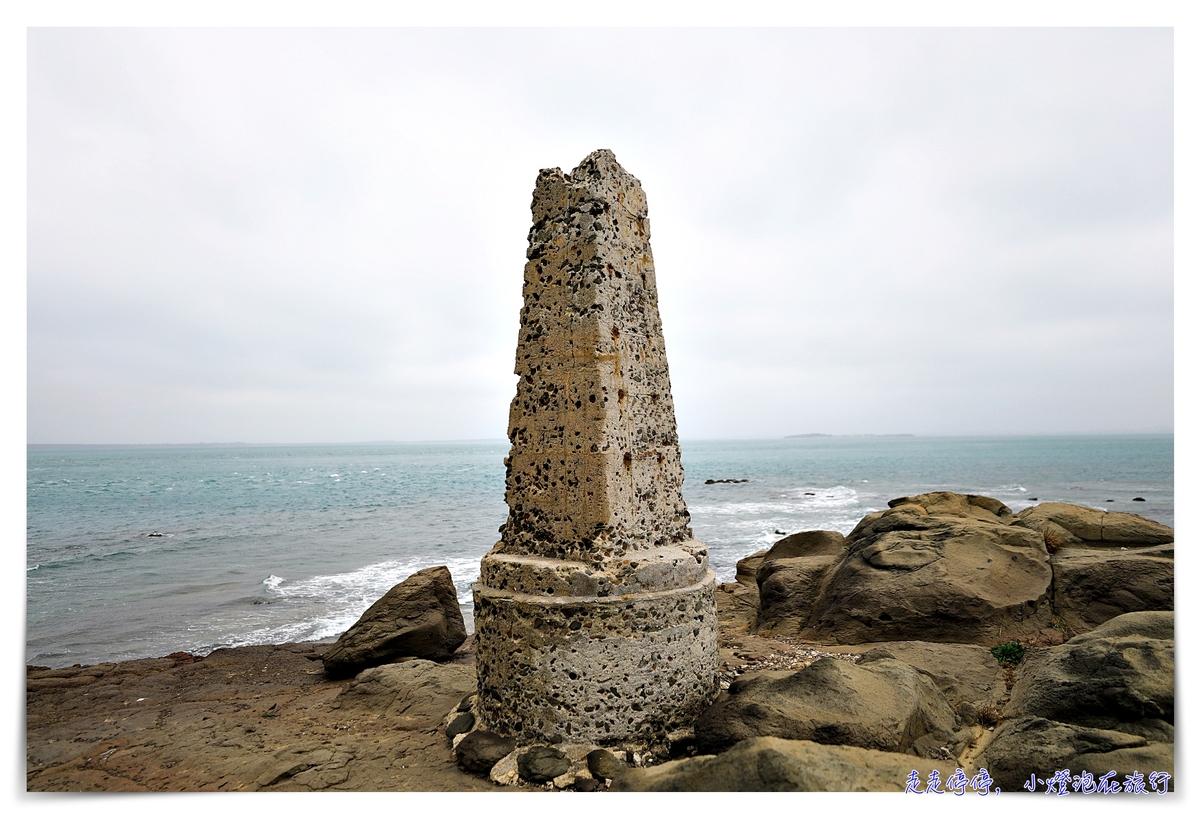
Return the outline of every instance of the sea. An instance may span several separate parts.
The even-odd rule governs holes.
[[[468,629],[472,630],[471,585],[478,579],[480,559],[495,543],[506,514],[503,464],[508,442],[285,446],[29,447],[27,454],[26,662],[57,667],[188,652],[203,655],[219,647],[335,639],[392,586],[424,567],[446,564],[452,573]],[[718,581],[732,581],[738,560],[798,531],[824,529],[848,533],[865,514],[885,508],[894,497],[944,490],[988,495],[1017,511],[1040,502],[1057,501],[1137,514],[1174,526],[1174,436],[1170,435],[1001,437],[819,436],[773,440],[683,441],[684,493],[696,538],[706,543]]]

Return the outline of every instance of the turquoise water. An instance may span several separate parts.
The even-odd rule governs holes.
[[[336,637],[392,585],[428,565],[449,565],[470,624],[470,586],[507,513],[503,498],[505,441],[493,443],[142,449],[30,449],[27,460],[27,662],[55,666],[161,655],[177,650],[205,653],[215,647]],[[685,493],[697,538],[708,544],[718,580],[732,579],[736,560],[794,531],[823,528],[848,532],[862,517],[897,496],[935,490],[969,491],[996,497],[1015,510],[1053,500],[1137,513],[1173,526],[1173,435],[1141,436],[993,438],[839,437],[760,441],[684,441]],[[739,479],[747,483],[704,485],[706,479]]]

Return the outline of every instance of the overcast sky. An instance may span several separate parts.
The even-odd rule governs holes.
[[[269,30],[34,29],[28,39],[28,441],[38,443],[328,442],[500,438],[506,434],[531,192],[540,167],[572,168],[592,150],[609,147],[647,191],[661,309],[680,435],[686,438],[775,437],[805,432],[955,434],[1158,432],[1173,431],[1173,43],[1170,29]]]

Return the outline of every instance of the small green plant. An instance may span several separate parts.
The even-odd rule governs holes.
[[[1000,664],[1005,665],[1014,666],[1020,663],[1026,653],[1026,647],[1016,641],[1003,643],[994,647],[990,651]]]

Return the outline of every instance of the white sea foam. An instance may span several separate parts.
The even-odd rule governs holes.
[[[363,612],[395,585],[419,570],[439,564],[445,564],[453,576],[458,600],[468,618],[472,602],[471,585],[479,579],[479,561],[477,557],[438,560],[426,557],[381,562],[345,573],[315,576],[307,579],[286,580],[273,575],[263,582],[278,603],[283,603],[283,607],[272,606],[264,614],[277,618],[288,616],[288,620],[246,629],[240,628],[221,644],[242,645],[335,638],[356,622]]]

